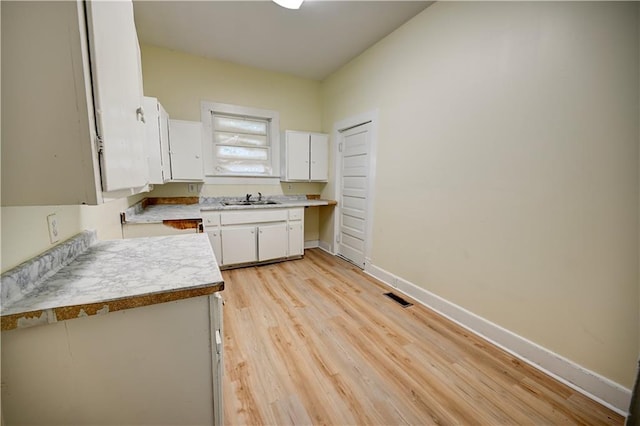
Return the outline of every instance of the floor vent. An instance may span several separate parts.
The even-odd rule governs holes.
[[[414,305],[403,298],[391,292],[388,293],[384,293],[384,295],[388,297],[398,303],[404,308]]]

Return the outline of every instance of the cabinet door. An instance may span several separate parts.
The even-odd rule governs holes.
[[[215,229],[211,231],[206,231],[217,262],[219,263],[219,266],[222,265],[222,243],[220,231],[219,229]]]
[[[171,177],[171,170],[169,148],[169,115],[161,104],[158,104],[159,113],[160,133],[160,142],[163,177],[164,182],[170,181]]]
[[[149,183],[154,184],[164,184],[161,145],[160,122],[159,105],[157,99],[152,97],[145,97],[143,103],[145,114],[145,126],[146,146],[149,175]]]
[[[97,130],[102,142],[100,158],[103,191],[111,191],[145,186],[148,181],[148,168],[145,147],[144,113],[142,106],[143,96],[139,49],[131,1],[87,1],[89,44]]]
[[[237,227],[225,227],[221,230],[222,252],[222,264],[227,265],[258,261],[257,260],[256,230],[255,226],[241,226]]]
[[[202,126],[200,122],[194,122],[178,120],[169,120],[169,138],[171,169],[171,180],[195,181],[199,181],[203,180],[202,142]]]
[[[289,228],[288,231],[289,256],[296,256],[304,254],[304,241],[303,228],[302,221],[291,221],[288,225]]]
[[[259,232],[258,239],[258,257],[259,261],[263,261],[268,260],[286,257],[288,249],[287,224],[284,222],[276,224],[264,225],[258,227]]]
[[[224,425],[223,406],[223,386],[224,364],[224,349],[223,338],[224,334],[223,319],[223,300],[219,293],[209,296],[211,325],[210,327],[211,335],[212,347],[212,366],[214,383],[213,384],[214,425]]]
[[[309,180],[309,133],[293,132],[286,132],[286,154],[287,180]]]
[[[311,134],[310,139],[310,180],[315,181],[328,181],[328,135],[322,134]]]

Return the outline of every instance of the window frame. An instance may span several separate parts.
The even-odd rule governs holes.
[[[201,119],[203,126],[203,158],[205,177],[205,183],[252,184],[279,184],[280,178],[280,136],[279,115],[278,111],[255,108],[232,104],[206,101],[201,101]],[[268,137],[272,171],[270,175],[239,175],[215,174],[215,144],[213,136],[213,114],[228,115],[260,119],[269,121]]]

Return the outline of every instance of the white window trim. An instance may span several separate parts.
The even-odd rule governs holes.
[[[201,119],[203,126],[203,153],[205,177],[204,182],[210,184],[273,184],[275,185],[280,183],[280,139],[279,112],[270,110],[206,101],[201,101]],[[212,113],[227,114],[261,118],[270,120],[269,132],[271,154],[272,170],[272,176],[219,176],[214,174],[214,149],[212,119]]]

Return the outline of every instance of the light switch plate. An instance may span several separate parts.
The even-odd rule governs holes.
[[[52,244],[59,241],[60,238],[57,218],[55,213],[54,213],[47,216],[48,228],[50,241]]]

